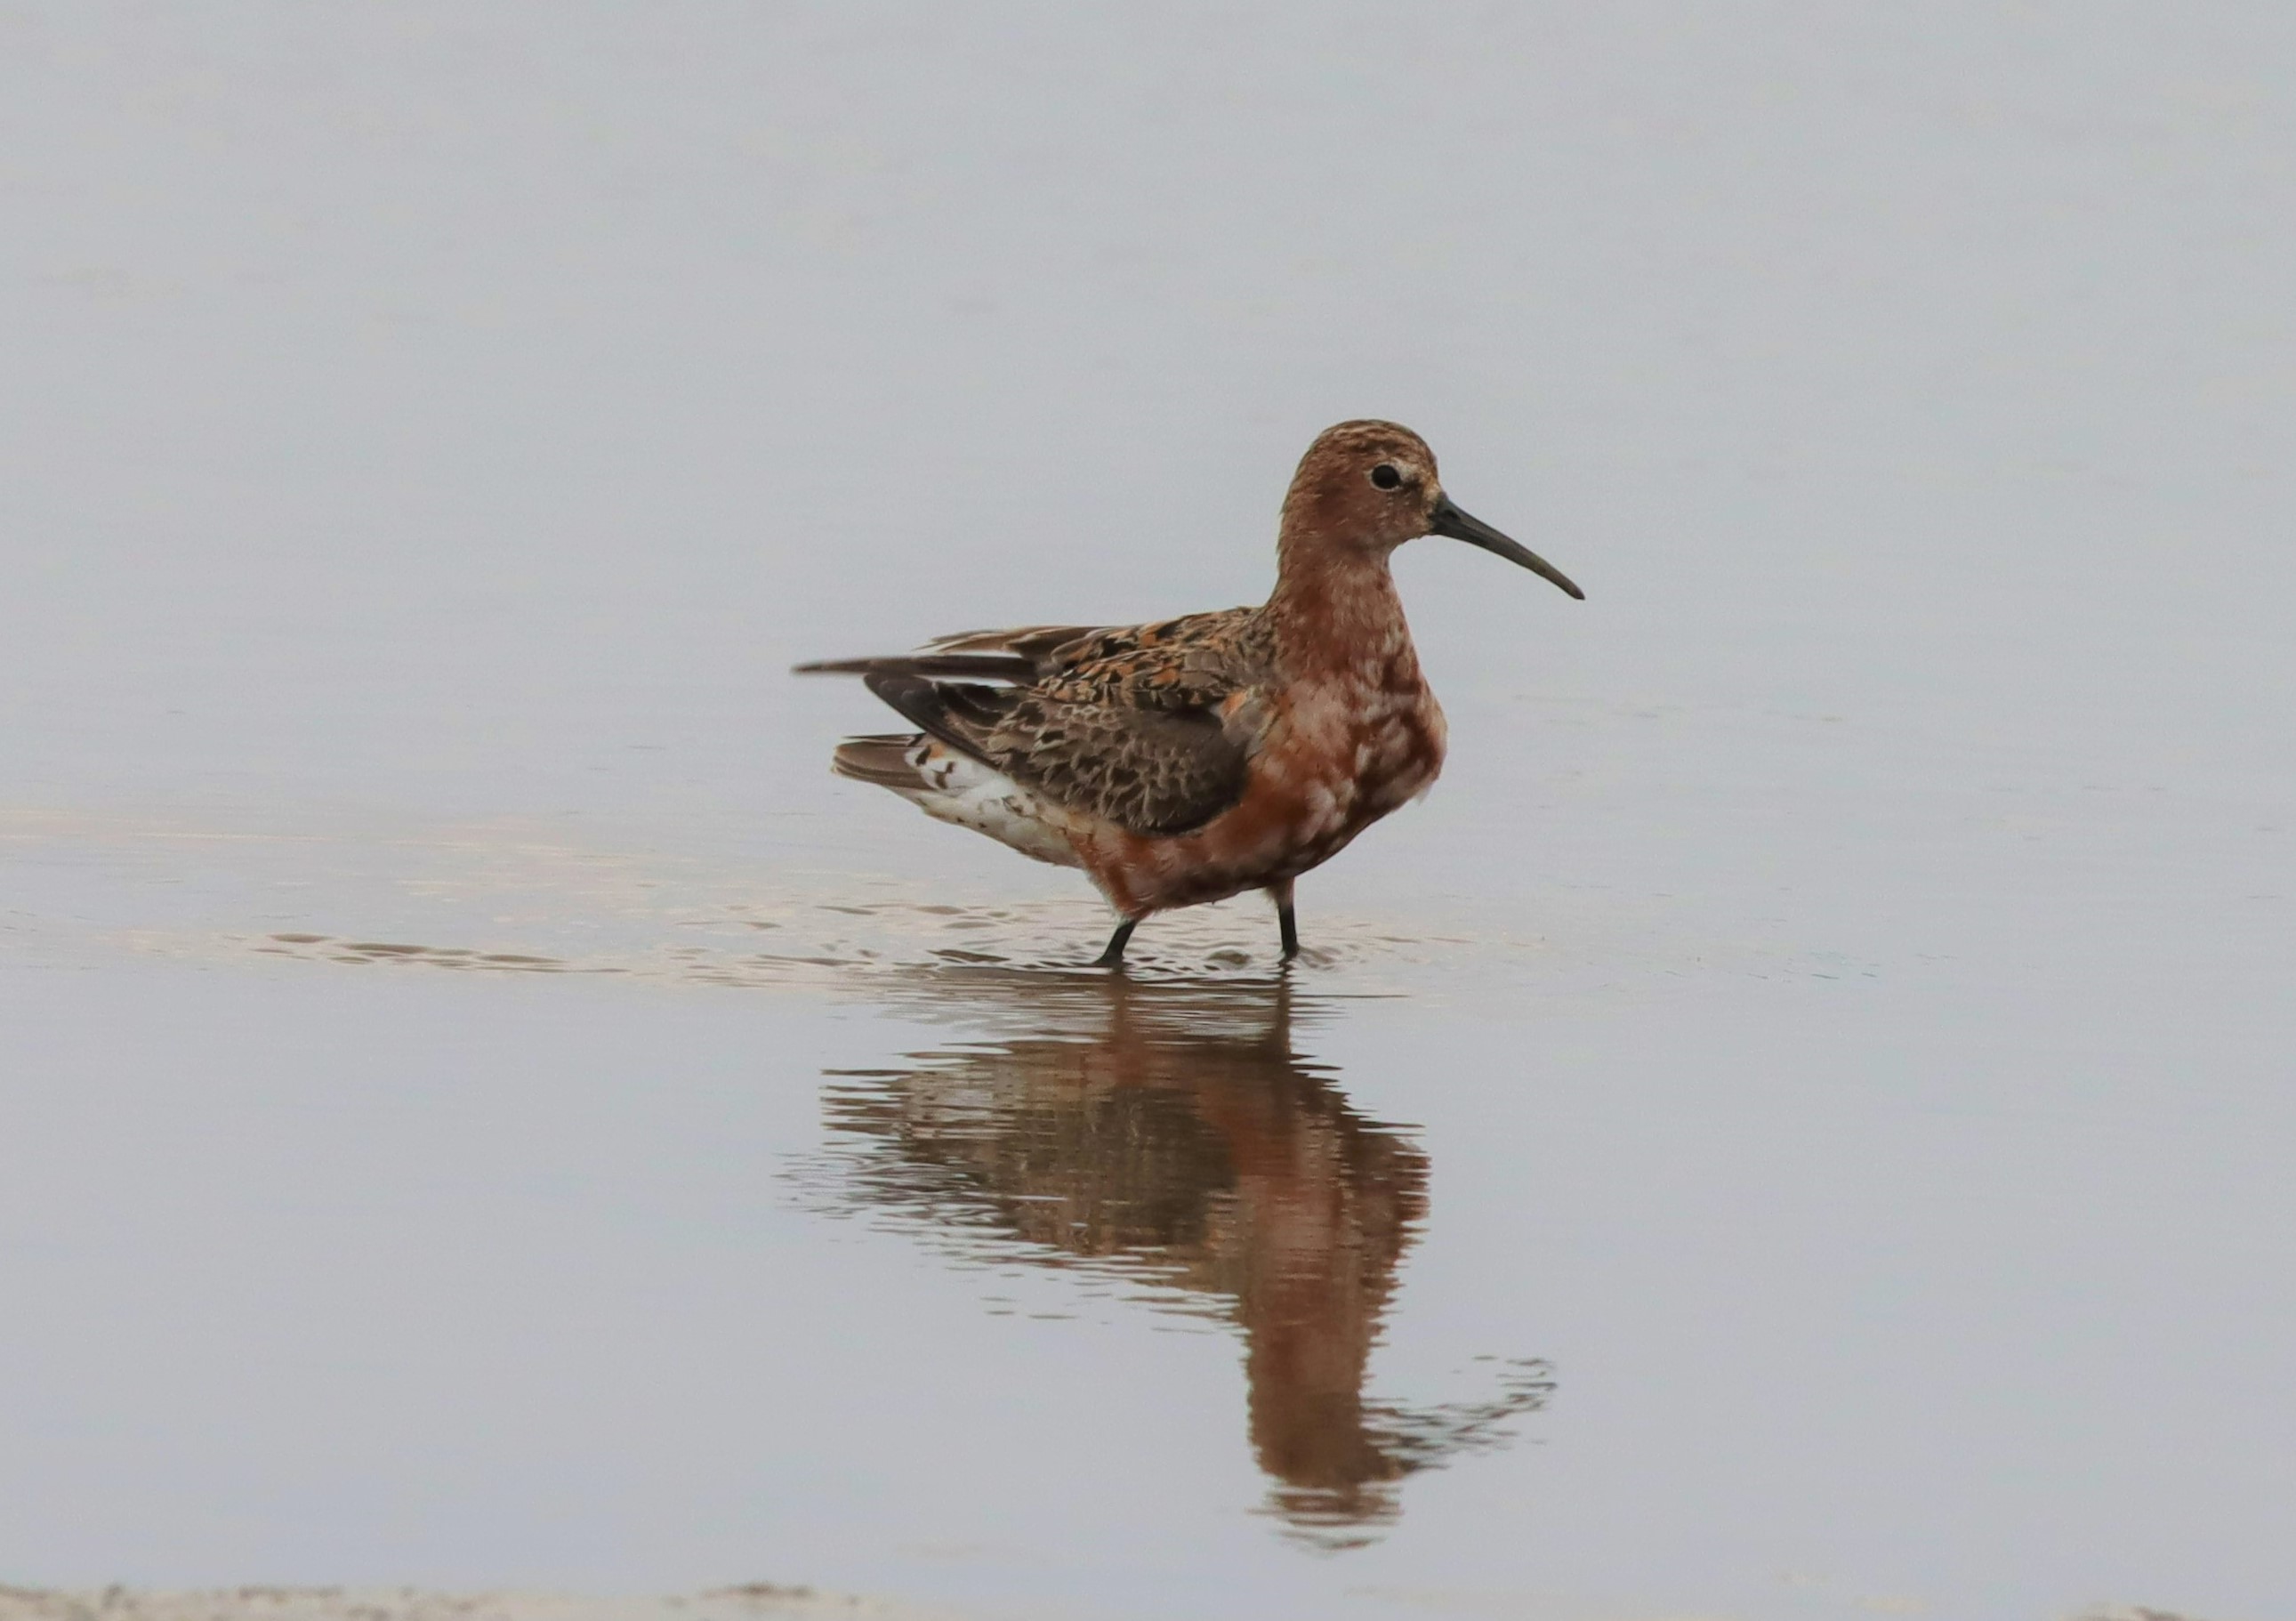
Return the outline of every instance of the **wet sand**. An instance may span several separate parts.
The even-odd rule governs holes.
[[[402,1588],[353,1589],[245,1587],[193,1592],[142,1591],[116,1587],[77,1592],[0,1587],[0,1621],[824,1621],[848,1617],[854,1621],[959,1621],[955,1612],[761,1583],[697,1594],[620,1599],[515,1592],[448,1593]]]

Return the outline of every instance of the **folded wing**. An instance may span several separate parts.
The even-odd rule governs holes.
[[[1267,653],[1256,613],[1241,609],[1135,628],[1040,627],[943,638],[914,654],[800,666],[808,672],[861,674],[871,691],[926,734],[1063,807],[1145,835],[1175,835],[1201,827],[1242,799],[1265,712],[1255,692],[1267,676]]]

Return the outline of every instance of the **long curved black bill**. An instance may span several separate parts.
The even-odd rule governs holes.
[[[1522,566],[1547,580],[1575,599],[1584,600],[1584,592],[1556,568],[1497,530],[1462,510],[1446,496],[1441,498],[1433,515],[1431,533],[1464,540]]]

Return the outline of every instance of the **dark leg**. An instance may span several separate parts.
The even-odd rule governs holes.
[[[1282,960],[1290,961],[1298,956],[1300,948],[1292,885],[1287,882],[1271,888],[1277,903]]]
[[[1125,949],[1132,934],[1137,926],[1137,919],[1127,919],[1119,924],[1103,952],[1092,966],[1114,968],[1122,967]]]

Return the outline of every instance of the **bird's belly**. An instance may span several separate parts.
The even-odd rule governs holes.
[[[1133,835],[1084,841],[1085,863],[1120,909],[1134,912],[1193,904],[1289,880],[1332,858],[1370,825],[1429,789],[1439,774],[1444,755],[1445,727],[1439,708],[1423,691],[1408,702],[1352,704],[1335,716],[1300,714],[1253,760],[1247,790],[1240,802],[1194,833],[1160,839]]]
[[[1426,793],[1439,773],[1444,755],[1444,722],[1430,698],[1424,708],[1389,715],[1369,728],[1356,746],[1352,776],[1360,827]]]
[[[1300,786],[1307,813],[1292,825],[1296,850],[1288,862],[1300,871],[1328,859],[1365,827],[1429,790],[1439,772],[1443,756],[1442,720],[1430,700],[1425,709],[1400,707],[1366,718],[1351,734],[1345,751],[1312,751],[1303,759],[1275,762],[1277,772],[1287,772]]]

